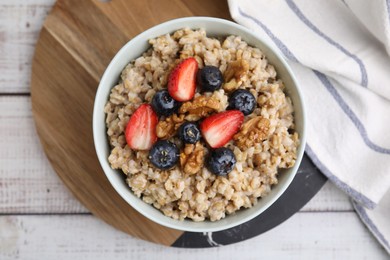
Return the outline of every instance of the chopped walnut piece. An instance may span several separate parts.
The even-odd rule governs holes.
[[[204,159],[205,149],[201,143],[197,142],[196,144],[186,144],[184,148],[181,152],[180,155],[180,164],[184,172],[184,173],[192,175],[200,171],[203,166],[204,162]]]
[[[246,60],[242,59],[240,59],[229,63],[226,70],[224,74],[224,78],[226,82],[229,82],[233,77],[238,81],[239,81],[248,73],[249,69],[249,64]]]
[[[234,61],[229,63],[224,74],[224,77],[225,83],[223,86],[224,90],[229,91],[231,91],[237,89],[242,83],[245,79],[248,73],[249,69],[249,64],[246,60],[242,59],[238,59],[240,60]]]
[[[233,138],[237,146],[241,149],[246,149],[253,146],[254,144],[258,143],[268,137],[269,131],[270,122],[268,119],[258,116],[249,120],[243,124],[240,130]]]
[[[223,85],[223,89],[227,92],[231,92],[239,88],[240,85],[238,83],[235,78],[232,78],[230,81],[224,84]]]
[[[214,112],[219,110],[221,105],[218,99],[212,96],[211,97],[203,96],[199,96],[190,101],[183,103],[179,110],[179,113],[182,114],[188,113],[189,115],[193,117],[197,117],[199,119],[207,116]]]
[[[158,137],[159,138],[163,139],[167,139],[173,136],[184,121],[184,115],[180,115],[174,114],[163,120],[159,121],[156,127],[156,133]]]

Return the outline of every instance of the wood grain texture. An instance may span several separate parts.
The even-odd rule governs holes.
[[[193,16],[211,16],[231,20],[226,0],[196,0],[169,0],[162,1],[158,0],[138,1],[131,1],[131,5],[126,1],[113,1],[105,2],[94,0],[97,7],[110,19],[112,23],[129,37],[132,37],[145,30],[155,25],[175,18]]]
[[[44,24],[36,49],[33,63],[31,92],[33,112],[37,127],[37,131],[49,160],[60,177],[73,193],[91,212],[122,231],[143,239],[166,245],[171,244],[183,233],[163,227],[148,220],[131,208],[112,188],[101,169],[94,150],[91,125],[93,101],[98,82],[106,66],[120,47],[136,34],[151,26],[171,18],[193,15],[213,15],[216,9],[208,6],[227,4],[226,2],[216,1],[205,2],[203,7],[198,6],[195,14],[183,3],[177,1],[173,6],[171,1],[158,1],[146,8],[147,12],[142,12],[144,3],[139,1],[112,1],[108,3],[93,1],[62,0],[57,2]],[[226,7],[224,15],[228,14]]]
[[[80,215],[76,216],[22,216],[0,217],[0,259],[4,260],[19,259],[38,260],[45,259],[81,259],[85,260],[114,259],[170,259],[174,260],[211,259],[295,259],[388,259],[388,255],[372,237],[370,233],[365,229],[356,215],[351,213],[298,213],[281,225],[262,235],[244,242],[229,246],[203,249],[187,249],[169,248],[139,240],[125,234],[112,229],[93,216]]]
[[[0,140],[0,214],[72,214],[85,213],[89,212],[68,190],[63,184],[54,171],[47,159],[43,151],[36,132],[31,110],[31,99],[27,96],[0,96],[0,136],[6,137]],[[352,211],[353,209],[347,196],[335,187],[332,183],[328,182],[318,193],[301,211],[308,212],[321,212]]]
[[[39,142],[32,117],[30,97],[22,96],[18,97],[12,96],[0,96],[0,134],[3,138],[0,139],[0,214],[20,214],[35,213],[39,214],[54,213],[84,213],[89,211],[80,204],[62,183],[54,172],[47,159]]]
[[[45,18],[52,6],[55,0],[35,0],[31,1],[19,0],[0,0],[0,69],[1,73],[0,82],[0,93],[28,93],[29,89],[31,72],[31,65],[35,44],[38,38],[38,33],[41,28]]]
[[[55,0],[0,0],[0,67],[2,74],[0,78],[0,93],[30,93],[30,88],[31,66],[35,45],[39,36],[39,32],[47,15],[55,2]],[[136,3],[131,7],[127,4],[123,5],[117,1],[115,4],[99,0],[95,0],[96,6],[107,14],[105,15],[110,15],[109,19],[127,34],[130,38],[139,32],[156,24],[163,21],[178,17],[177,14],[181,16],[189,16],[193,13],[206,14],[227,19],[231,19],[228,13],[227,6],[225,0],[214,0],[215,4],[207,4],[207,0],[198,0],[172,1],[172,5],[168,5],[163,1],[154,0],[150,1],[133,1]],[[143,14],[142,20],[136,17],[130,17],[136,7],[139,14]],[[205,5],[211,8],[204,13]],[[131,22],[133,26],[127,26]],[[79,1],[82,5],[84,1]]]

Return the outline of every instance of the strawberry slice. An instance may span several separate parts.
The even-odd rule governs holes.
[[[126,139],[127,143],[131,149],[138,150],[149,150],[156,141],[157,141],[156,128],[158,121],[157,115],[149,104],[142,104],[133,114],[127,124],[125,134]]]
[[[200,128],[203,136],[207,143],[213,148],[218,148],[223,146],[232,139],[234,135],[238,132],[244,120],[244,114],[238,110],[231,110],[215,114],[207,118],[200,124]]]
[[[188,101],[192,99],[195,93],[196,85],[196,76],[198,68],[198,64],[195,58],[191,57],[184,60],[175,67],[172,71],[169,76],[168,83],[168,91],[171,97],[177,101],[183,102],[184,101]]]

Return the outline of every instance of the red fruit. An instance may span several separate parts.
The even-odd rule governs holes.
[[[196,85],[196,76],[198,69],[198,64],[195,58],[191,57],[184,60],[175,67],[172,71],[169,76],[168,83],[168,91],[171,97],[176,100],[181,102],[188,101],[192,99],[195,93]]]
[[[138,150],[149,150],[152,146],[157,140],[156,130],[156,126],[158,122],[158,117],[149,104],[142,104],[133,114],[127,124],[125,134],[126,139],[127,143],[131,149]]]
[[[232,139],[234,135],[238,132],[244,120],[244,114],[238,110],[230,110],[228,111],[222,112],[211,116],[207,118],[200,124],[200,128],[203,136],[207,143],[213,148],[218,148],[223,146]]]

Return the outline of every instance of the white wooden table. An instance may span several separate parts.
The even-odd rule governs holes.
[[[282,259],[385,259],[389,257],[361,222],[355,213],[348,198],[328,182],[322,189],[301,211],[279,226],[260,236],[234,245],[210,249],[184,249],[170,248],[138,240],[116,230],[96,218],[74,198],[61,182],[51,167],[43,152],[36,133],[32,116],[29,84],[31,71],[31,63],[35,44],[43,22],[55,1],[51,0],[0,0],[0,185],[0,259],[156,259],[258,259],[270,256]]]

